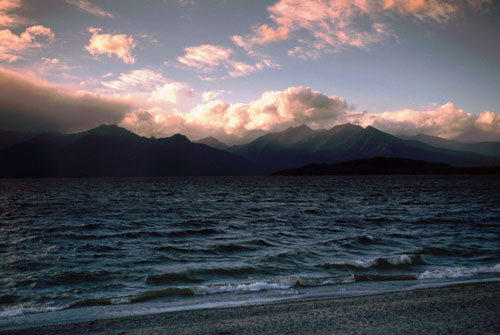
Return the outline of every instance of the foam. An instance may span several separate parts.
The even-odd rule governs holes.
[[[450,278],[471,277],[478,274],[483,273],[500,273],[500,264],[496,264],[495,266],[489,267],[468,268],[462,267],[447,268],[428,270],[416,277],[419,279],[441,279]]]
[[[340,267],[350,267],[367,269],[373,267],[392,266],[396,267],[401,266],[405,266],[421,262],[421,257],[418,255],[412,255],[403,254],[399,255],[385,257],[380,257],[369,259],[340,262],[326,264],[327,266]]]
[[[0,313],[0,319],[6,319],[14,317],[22,316],[31,314],[44,313],[57,311],[62,310],[65,308],[63,307],[45,307],[43,308],[20,308],[12,310],[8,310]]]
[[[292,283],[286,284],[263,282],[253,282],[255,283],[243,284],[230,284],[218,286],[219,285],[209,286],[201,286],[196,290],[202,294],[232,293],[233,292],[255,292],[267,290],[285,290],[290,288],[294,286]]]

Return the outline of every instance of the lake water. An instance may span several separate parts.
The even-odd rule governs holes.
[[[441,284],[459,280],[497,280],[500,275],[500,177],[427,176],[343,176],[339,177],[194,177],[135,179],[84,179],[0,180],[0,328],[31,323],[47,323],[51,320],[79,320],[183,309],[234,305],[286,299],[371,293]]]

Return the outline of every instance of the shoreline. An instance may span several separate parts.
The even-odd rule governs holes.
[[[310,299],[274,302],[252,305],[179,311],[145,315],[106,319],[74,323],[48,325],[29,328],[3,329],[0,334],[153,334],[282,334],[357,334],[361,333],[378,334],[402,334],[423,333],[440,334],[444,333],[463,334],[500,333],[500,281],[488,282],[462,283],[445,286],[350,297]]]

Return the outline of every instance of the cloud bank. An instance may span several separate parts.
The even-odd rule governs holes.
[[[165,134],[182,133],[193,139],[209,136],[214,136],[229,143],[245,143],[267,132],[278,131],[288,127],[306,123],[319,127],[331,125],[343,117],[348,104],[341,97],[328,96],[310,88],[296,87],[291,87],[282,91],[267,91],[259,99],[247,104],[232,104],[219,100],[210,101],[204,104],[197,105],[188,112],[175,112],[154,108],[147,110],[138,110],[130,114],[123,120],[122,125],[132,130],[145,135],[165,136]]]
[[[194,140],[211,135],[230,144],[246,143],[268,132],[280,131],[292,126],[307,124],[315,129],[330,128],[335,125],[350,122],[365,127],[370,125],[396,135],[415,135],[419,133],[447,138],[473,142],[482,141],[500,141],[500,114],[490,111],[484,111],[478,115],[468,113],[451,102],[439,106],[433,105],[420,110],[406,109],[374,113],[352,111],[344,98],[325,94],[307,87],[292,87],[279,91],[266,91],[257,99],[249,103],[229,103],[216,98],[225,91],[208,91],[198,95],[188,84],[167,79],[160,73],[147,69],[140,69],[120,74],[113,79],[108,76],[101,83],[104,95],[69,92],[0,68],[0,123],[4,129],[20,131],[49,131],[72,132],[89,129],[102,124],[118,124],[142,135],[161,137],[182,133]]]
[[[2,129],[30,132],[43,131],[75,132],[89,129],[102,124],[115,124],[120,122],[131,108],[129,104],[96,95],[81,93],[81,94],[64,91],[58,88],[41,83],[33,79],[24,77],[17,74],[0,68],[0,124]]]
[[[404,109],[395,111],[389,111],[381,113],[360,113],[350,112],[345,118],[350,122],[358,124],[364,127],[370,125],[387,132],[398,135],[410,135],[425,134],[450,139],[454,139],[471,142],[486,141],[500,141],[500,116],[490,111],[484,111],[478,116],[474,114],[468,113],[456,106],[451,102],[438,106],[434,106],[421,110]]]
[[[247,104],[239,103],[229,103],[216,98],[222,91],[206,91],[200,96],[204,102],[187,109],[179,104],[180,90],[189,91],[189,86],[179,86],[174,82],[163,86],[157,86],[148,96],[149,107],[138,109],[126,116],[121,125],[143,135],[161,137],[178,133],[182,133],[195,140],[207,136],[213,136],[227,143],[233,144],[246,143],[268,132],[280,131],[289,127],[307,124],[315,129],[330,128],[336,124],[353,123],[365,127],[370,125],[387,132],[397,135],[411,135],[424,134],[472,142],[492,140],[500,141],[500,116],[490,111],[484,111],[479,115],[467,113],[450,102],[440,106],[436,105],[420,110],[405,109],[380,113],[357,112],[350,109],[346,101],[342,98],[325,94],[306,87],[290,87],[281,91],[268,91],[263,93],[260,98]],[[161,102],[169,102],[168,106],[164,104]]]

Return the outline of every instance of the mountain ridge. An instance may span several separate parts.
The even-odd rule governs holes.
[[[193,143],[185,136],[180,134],[158,139],[142,137],[116,125],[102,125],[87,131],[66,135],[62,134],[42,133],[27,140],[13,145],[0,151],[0,159],[3,163],[0,167],[0,177],[112,177],[198,175],[214,175],[253,174],[259,171],[254,165],[242,157],[225,151],[218,150],[202,144]]]
[[[309,164],[301,167],[282,170],[274,172],[272,176],[313,176],[336,175],[426,175],[430,174],[451,175],[461,174],[470,175],[500,175],[500,166],[466,167],[456,167],[443,163],[431,163],[421,160],[416,160],[400,158],[374,157],[375,158],[353,160],[334,164]]]
[[[356,159],[369,158],[377,156],[396,157],[425,160],[432,162],[443,162],[454,165],[495,165],[500,164],[500,158],[490,157],[471,152],[466,152],[444,148],[439,148],[414,140],[406,140],[384,132],[370,126],[364,128],[358,125],[346,124],[336,126],[326,130],[312,130],[305,136],[288,141],[286,135],[292,128],[283,131],[262,136],[246,145],[234,146],[227,150],[234,152],[263,167],[270,172],[287,168],[300,166],[313,163],[326,163],[331,164]]]
[[[500,165],[500,157],[487,156],[472,152],[437,147],[412,139],[404,139],[384,132],[370,126],[365,128],[352,124],[336,125],[329,129],[314,130],[306,125],[288,128],[280,132],[266,134],[245,145],[232,146],[222,150],[213,147],[204,143],[191,142],[186,136],[179,134],[161,138],[147,138],[115,125],[103,125],[83,132],[70,134],[47,133],[24,135],[4,131],[3,143],[14,143],[0,150],[0,177],[52,177],[153,176],[196,175],[227,175],[260,174],[317,163],[334,164],[351,160],[372,158],[378,156],[419,160],[451,164],[455,166],[481,166]],[[205,138],[216,143],[222,143],[214,138]],[[495,150],[497,142],[488,143]]]

